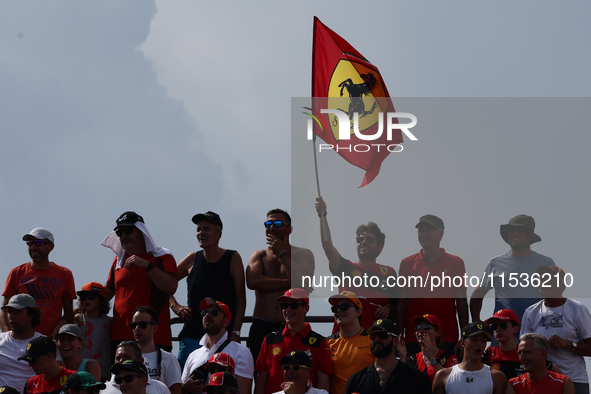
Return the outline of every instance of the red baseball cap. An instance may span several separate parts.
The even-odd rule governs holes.
[[[495,320],[511,321],[512,319],[518,326],[519,324],[519,319],[514,311],[513,311],[509,309],[501,309],[494,313],[493,317],[492,317],[486,320],[486,324],[490,324]]]
[[[344,291],[336,295],[334,295],[329,298],[328,302],[333,306],[340,300],[346,299],[351,301],[361,309],[363,309],[363,307],[361,301],[360,301],[355,293],[350,291]]]
[[[412,320],[412,324],[417,325],[419,321],[424,320],[426,320],[431,324],[435,326],[441,330],[443,330],[442,324],[438,318],[434,315],[430,314],[423,314],[425,315],[421,315],[415,316]]]
[[[309,300],[308,295],[303,289],[299,288],[293,288],[295,289],[290,289],[285,292],[283,296],[278,297],[276,301],[279,302],[286,300],[298,300],[303,301],[307,304],[309,304]]]
[[[211,388],[219,387],[227,389],[236,392],[237,388],[237,383],[236,378],[229,373],[225,372],[217,372],[210,377],[207,385],[203,389],[204,392]]]
[[[232,317],[228,306],[224,303],[220,301],[216,301],[211,298],[207,297],[209,298],[205,298],[200,302],[199,306],[201,310],[205,310],[209,306],[214,305],[221,309],[221,310],[230,321]]]
[[[210,357],[208,362],[205,365],[206,370],[211,364],[216,364],[220,365],[224,367],[230,367],[235,370],[235,363],[233,359],[229,354],[225,353],[221,352],[223,353],[216,353]]]

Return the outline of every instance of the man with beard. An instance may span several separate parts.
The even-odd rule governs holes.
[[[31,261],[12,269],[7,278],[5,288],[2,294],[4,298],[3,305],[7,304],[10,298],[16,294],[25,293],[32,295],[36,299],[36,304],[43,314],[43,320],[35,330],[49,337],[55,336],[63,324],[74,323],[73,300],[77,298],[73,276],[71,271],[50,261],[48,257],[54,246],[54,238],[52,233],[42,227],[37,227],[21,238],[26,242]],[[3,331],[10,331],[6,314],[3,309],[0,313],[0,324]]]
[[[371,351],[375,358],[374,363],[357,372],[350,377],[345,388],[344,394],[358,393],[373,394],[392,392],[396,392],[416,394],[431,393],[430,379],[416,369],[410,367],[396,358],[395,348],[398,344],[399,334],[396,324],[387,319],[379,319],[367,329],[371,340]]]
[[[250,257],[246,271],[246,281],[248,288],[255,291],[255,305],[253,313],[254,319],[249,332],[248,346],[256,363],[265,336],[269,333],[284,329],[284,321],[283,314],[275,300],[291,287],[302,287],[300,284],[302,276],[313,276],[315,267],[314,257],[311,250],[294,246],[289,243],[289,237],[292,231],[291,218],[286,211],[279,209],[272,209],[267,214],[267,220],[264,222],[267,248],[255,251]],[[312,289],[306,289],[308,293]]]
[[[433,390],[434,394],[463,394],[467,393],[490,394],[503,394],[507,381],[505,375],[499,370],[492,369],[481,362],[481,358],[486,348],[487,343],[492,337],[489,328],[480,322],[474,322],[467,325],[462,331],[462,338],[459,342],[464,350],[464,357],[462,362],[451,367],[443,369],[437,372],[433,384]]]
[[[8,386],[16,388],[22,393],[24,385],[29,378],[35,375],[33,370],[25,360],[16,361],[26,350],[28,343],[33,339],[42,335],[33,330],[40,322],[40,318],[41,312],[36,306],[34,298],[27,294],[18,294],[11,297],[9,301],[2,309],[7,314],[10,331],[1,333],[0,336],[0,365],[2,365],[0,372],[0,386]]]
[[[366,329],[377,319],[396,318],[396,288],[388,286],[388,277],[396,277],[396,272],[392,267],[378,264],[376,260],[384,247],[385,235],[374,222],[370,222],[366,225],[359,225],[356,231],[357,252],[359,260],[356,264],[342,257],[333,244],[329,227],[326,219],[327,211],[326,204],[321,197],[317,197],[315,205],[321,224],[321,239],[322,245],[329,262],[329,267],[331,274],[343,279],[344,284],[339,287],[339,291],[353,291],[362,298],[363,310],[361,318],[361,326]],[[353,277],[367,277],[367,283],[380,283],[375,287],[353,287]],[[336,323],[332,332],[339,331]]]
[[[183,383],[182,388],[183,393],[201,393],[204,386],[204,379],[194,379],[194,370],[204,366],[213,354],[223,352],[229,354],[235,361],[235,372],[239,394],[250,394],[253,379],[254,367],[251,353],[246,347],[228,338],[227,328],[231,320],[231,314],[227,305],[209,298],[205,298],[200,302],[199,307],[201,311],[204,332],[206,333],[200,340],[201,347],[191,353],[187,358],[181,379]]]

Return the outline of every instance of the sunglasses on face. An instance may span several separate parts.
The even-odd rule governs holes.
[[[509,326],[507,322],[503,322],[501,323],[492,323],[491,325],[491,329],[494,331],[498,328],[500,327],[501,329],[506,330]]]
[[[305,369],[308,368],[307,366],[303,365],[289,365],[286,364],[282,365],[283,370],[288,371],[291,369],[295,370],[293,371],[298,371],[303,368]]]
[[[288,307],[292,309],[293,310],[297,310],[301,304],[301,306],[306,306],[306,304],[304,303],[293,302],[289,303],[285,302],[280,303],[281,310],[286,310]]]
[[[133,375],[134,374],[130,375],[120,376],[115,377],[115,383],[119,385],[120,384],[123,382],[130,383],[135,377],[139,377],[139,375]]]
[[[127,226],[125,227],[120,228],[116,230],[115,231],[115,232],[118,237],[120,237],[124,234],[129,235],[131,234],[135,231],[135,227],[133,226]]]
[[[83,302],[84,301],[87,299],[91,301],[94,301],[95,300],[97,296],[95,295],[82,295],[84,296],[80,296],[80,298]]]
[[[389,339],[387,338],[393,334],[383,331],[372,331],[370,334],[370,340],[374,340],[377,338],[381,339],[379,340],[384,340]]]
[[[415,327],[415,331],[420,331],[422,329],[426,331],[430,330],[433,326],[429,324],[421,324],[423,325],[418,325]]]
[[[205,317],[208,313],[212,315],[211,316],[215,317],[221,312],[217,309],[207,309],[201,311],[201,316],[204,317]]]
[[[42,246],[50,244],[50,242],[46,240],[40,240],[37,239],[33,240],[27,240],[26,243],[27,246],[34,246],[32,245],[38,246]]]
[[[359,244],[363,243],[364,241],[368,243],[369,244],[373,244],[376,240],[376,238],[374,237],[366,237],[360,236],[356,238],[356,242]]]
[[[289,226],[290,225],[286,223],[278,220],[279,221],[268,221],[264,222],[265,229],[266,228],[271,228],[271,226],[273,226],[277,228],[279,228],[285,225],[285,226]]]
[[[219,372],[227,372],[227,367],[217,364],[215,364],[207,368],[207,370],[209,374],[213,374]]]
[[[338,312],[339,310],[343,311],[347,311],[350,307],[354,307],[354,305],[353,304],[343,303],[342,304],[336,305],[331,307],[331,311],[334,313]]]
[[[134,330],[139,326],[140,329],[146,329],[148,325],[149,324],[153,324],[155,323],[144,321],[140,321],[142,322],[133,322],[129,324],[129,325],[132,330]]]

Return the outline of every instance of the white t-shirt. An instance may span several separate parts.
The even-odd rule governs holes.
[[[254,371],[254,364],[251,352],[247,347],[236,342],[232,341],[220,352],[229,354],[234,359],[235,365],[234,374],[238,376],[249,379],[253,379]],[[201,347],[190,354],[187,359],[183,370],[182,379],[183,384],[189,379],[191,372],[195,369],[208,362],[209,359],[226,340],[228,336],[227,331],[212,348],[208,349],[206,345],[207,334],[202,337],[200,341]]]
[[[147,368],[149,374],[152,379],[163,382],[167,387],[171,387],[172,385],[177,383],[181,384],[181,370],[177,359],[172,353],[162,350],[161,353],[161,357],[160,370],[158,367],[158,351],[147,353],[143,353],[142,355],[144,359],[144,364]]]
[[[521,335],[531,332],[540,334],[548,339],[555,334],[568,341],[580,342],[585,339],[591,338],[591,316],[589,310],[580,302],[572,299],[568,299],[562,306],[550,308],[546,307],[543,300],[531,306],[525,311],[521,324]],[[549,348],[547,354],[549,359],[569,377],[576,383],[589,383],[584,357],[564,348],[556,349]]]
[[[41,336],[37,331],[31,338],[23,340],[14,339],[10,332],[0,333],[0,386],[10,386],[22,393],[26,382],[31,377],[35,376],[34,371],[25,360],[16,360],[25,353],[28,343],[34,338]]]
[[[159,381],[152,379],[148,376],[148,381],[146,387],[146,394],[171,394],[169,388],[163,383]],[[115,375],[112,375],[111,380],[105,383],[107,387],[99,392],[102,394],[121,394],[120,388],[115,382]]]

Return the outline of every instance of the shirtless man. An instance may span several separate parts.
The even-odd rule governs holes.
[[[282,312],[276,299],[290,288],[301,286],[301,275],[313,275],[315,266],[313,254],[310,250],[290,245],[288,236],[292,233],[291,218],[286,211],[279,209],[273,209],[267,213],[267,219],[264,224],[266,237],[267,248],[255,251],[250,258],[246,271],[246,282],[249,289],[254,290],[256,299],[253,315],[254,321],[250,328],[248,345],[256,362],[262,343],[266,335],[274,331],[282,330],[284,326],[284,320]],[[292,265],[293,264],[294,281],[292,285]]]

